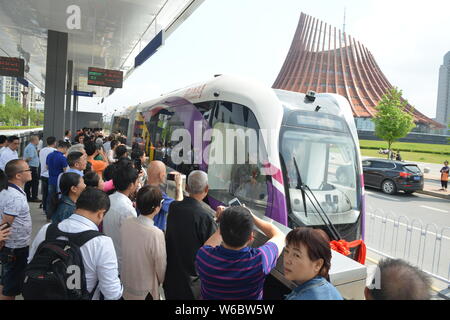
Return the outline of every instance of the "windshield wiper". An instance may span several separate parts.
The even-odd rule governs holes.
[[[293,157],[294,165],[296,170],[297,180],[297,184],[296,188],[300,190],[301,190],[302,197],[304,208],[305,215],[307,218],[307,209],[305,195],[306,193],[304,189],[305,185],[303,184],[297,162],[295,157]]]
[[[314,209],[316,210],[324,224],[326,225],[331,234],[334,239],[332,240],[340,240],[341,236],[330,220],[328,216],[321,206],[320,203],[312,191],[307,185],[303,183],[297,163],[297,162],[294,156],[293,158],[297,176],[297,189],[301,190],[302,194],[303,203],[305,212],[305,216],[307,217],[306,206],[305,195],[307,196]],[[319,208],[320,208],[321,212],[319,211],[314,203],[308,194],[306,193],[305,188],[309,190]],[[322,217],[325,216],[326,220],[327,221]]]

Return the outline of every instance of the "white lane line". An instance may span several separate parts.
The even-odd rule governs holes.
[[[366,191],[365,190],[366,194],[370,194],[375,196],[383,198],[387,200],[400,201],[402,200],[394,198],[393,198],[381,195],[380,194]]]
[[[444,210],[431,207],[422,205],[419,207],[425,208],[431,210],[437,211],[439,212],[448,213],[448,211]]]
[[[375,215],[373,215],[373,216],[382,220],[384,219],[383,217]],[[395,223],[397,221],[395,221],[391,219],[386,219],[387,221]],[[421,229],[413,226],[412,229],[419,230],[417,231],[422,231]],[[408,225],[403,223],[399,223],[399,225],[403,226],[408,227]],[[442,236],[443,240],[444,239],[450,240],[450,238],[445,236]],[[427,232],[432,235],[437,236],[437,234],[432,232]]]

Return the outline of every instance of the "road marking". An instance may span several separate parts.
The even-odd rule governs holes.
[[[366,191],[367,194],[369,194],[379,197],[383,198],[388,200],[401,201],[400,199],[393,198],[382,195],[381,195],[377,193]]]
[[[385,218],[380,216],[374,215],[373,216],[382,220],[386,219]],[[408,228],[409,227],[408,225],[403,223],[399,223],[399,225],[404,226]],[[413,226],[412,229],[419,230],[417,231],[422,231],[422,229],[418,228]],[[395,223],[397,222],[391,219],[387,219],[385,220],[391,222]],[[426,232],[428,233],[437,237],[437,234],[432,232]],[[443,240],[444,239],[450,240],[450,238],[445,236],[442,236]],[[370,218],[372,215],[369,215],[369,219]]]
[[[444,210],[431,207],[422,205],[420,207],[432,210],[441,212],[446,213],[448,213],[448,211]]]

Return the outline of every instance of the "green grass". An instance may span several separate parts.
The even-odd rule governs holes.
[[[18,130],[23,129],[29,129],[40,128],[43,126],[0,126],[0,130],[11,130],[20,129]]]
[[[406,161],[415,162],[420,162],[431,163],[442,164],[445,160],[450,161],[450,156],[446,155],[438,154],[425,153],[409,152],[401,152],[402,160]],[[361,155],[364,156],[383,158],[387,158],[387,156],[379,154],[378,150],[368,149],[361,149]]]
[[[408,152],[419,153],[429,153],[445,155],[450,156],[450,144],[444,145],[429,144],[417,143],[412,143],[396,142],[391,146],[394,151],[400,150],[402,155],[403,153],[402,151]],[[381,141],[364,140],[360,140],[360,145],[361,149],[372,149],[376,150],[383,149],[387,149],[387,142]]]

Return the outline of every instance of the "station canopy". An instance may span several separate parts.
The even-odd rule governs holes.
[[[77,85],[79,91],[96,91],[96,96],[108,96],[109,88],[87,85],[88,67],[94,67],[124,71],[124,79],[129,76],[134,69],[135,58],[146,45],[159,33],[163,30],[166,38],[205,0],[13,0],[0,0],[0,56],[19,57],[25,60],[25,78],[41,90],[45,91],[46,56],[47,50],[47,30],[51,30],[68,33],[68,60],[73,60],[73,83]],[[79,8],[79,30],[76,23],[77,8]]]

